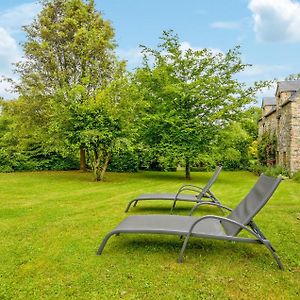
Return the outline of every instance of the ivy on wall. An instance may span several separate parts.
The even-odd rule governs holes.
[[[258,157],[259,161],[262,165],[269,166],[274,166],[276,163],[276,155],[277,143],[277,139],[274,133],[270,132],[267,132],[263,133],[258,142]]]

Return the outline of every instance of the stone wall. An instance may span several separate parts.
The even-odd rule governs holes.
[[[264,116],[268,114],[274,107],[273,105],[265,105],[262,109],[262,115]]]
[[[290,170],[292,174],[299,170],[300,170],[300,93],[295,100],[294,102],[291,102],[291,143],[290,156],[291,154]]]
[[[289,169],[290,168],[291,158],[290,154],[291,148],[291,119],[292,117],[291,102],[290,102],[285,105],[279,108],[277,112],[277,151],[276,164],[277,164],[284,167]]]
[[[287,99],[291,97],[292,93],[290,92],[281,92],[277,98],[276,96],[277,104],[277,110],[281,105],[282,107],[282,105]]]
[[[276,111],[266,116],[262,117],[262,118],[259,122],[259,133],[260,137],[263,133],[267,132],[271,132],[275,134],[276,134],[276,129],[277,131],[276,124]]]
[[[276,110],[272,113],[268,107],[263,109],[262,112],[263,116],[259,122],[259,133],[260,137],[263,133],[267,132],[276,134],[277,140],[277,147],[276,164],[284,167],[290,170],[291,174],[292,174],[300,170],[300,92],[292,101],[288,101],[292,94],[291,92],[281,92],[276,98]]]

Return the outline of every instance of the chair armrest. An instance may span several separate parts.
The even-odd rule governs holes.
[[[206,219],[214,219],[231,223],[238,226],[253,235],[262,242],[263,242],[263,239],[255,232],[247,227],[243,224],[231,219],[224,217],[213,215],[207,215],[203,217],[201,217],[194,222],[191,226],[189,232],[187,236],[190,236],[192,232],[192,231],[197,224]]]
[[[176,193],[179,194],[184,191],[191,191],[195,192],[199,194],[201,191],[200,189],[197,189],[193,187],[184,187],[182,188]]]
[[[188,188],[192,188],[197,189],[199,192],[204,189],[200,187],[195,185],[190,184],[186,184],[184,185],[183,185],[179,188],[178,193],[183,189]]]
[[[217,206],[217,207],[225,209],[231,212],[232,210],[232,209],[228,207],[218,203],[209,201],[203,201],[198,203],[191,209],[191,210],[189,214],[189,216],[191,216],[197,208],[201,206],[202,205],[208,205]]]

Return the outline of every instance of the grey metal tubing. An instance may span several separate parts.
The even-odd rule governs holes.
[[[266,238],[260,230],[253,220],[252,220],[248,223],[249,227],[251,227],[253,231],[259,235],[264,239],[266,239]]]
[[[222,209],[225,209],[229,211],[232,211],[232,209],[228,207],[218,203],[209,201],[204,201],[197,203],[191,210],[189,214],[190,217],[193,213],[199,206],[204,205],[209,205],[216,206]]]
[[[201,193],[201,190],[198,190],[192,187],[185,187],[181,189],[177,192],[177,194],[178,196],[181,192],[186,191],[192,191],[197,193],[197,195],[200,191]]]
[[[210,198],[215,202],[221,204],[221,203],[216,197],[209,189],[207,192],[207,195],[208,193],[210,197],[208,198]]]
[[[232,223],[240,227],[256,237],[262,244],[266,246],[266,247],[270,252],[273,257],[281,270],[284,270],[283,264],[281,262],[279,258],[276,254],[274,249],[271,244],[268,240],[264,239],[258,234],[248,228],[244,225],[240,223],[230,219],[223,217],[211,215],[207,215],[207,216],[202,217],[194,222],[191,227],[186,237],[179,255],[178,261],[180,264],[183,260],[183,255],[187,245],[189,239],[192,234],[192,231],[197,224],[202,221],[206,219],[215,219]],[[238,241],[240,240],[235,240]]]
[[[179,192],[186,188],[191,188],[198,189],[198,192],[204,189],[195,185],[187,184],[188,185],[184,185],[179,188],[178,192]]]
[[[205,198],[211,198],[208,195],[204,194],[201,192],[200,192],[199,196],[198,196],[196,201],[194,202],[199,202],[203,201],[200,199]],[[177,199],[178,195],[179,197],[180,192],[178,192],[175,197],[173,204],[171,208],[170,214],[172,214],[177,202],[178,197]],[[179,200],[180,202],[180,199]]]
[[[173,204],[171,208],[170,214],[172,214],[174,209],[175,208],[178,197],[182,191],[188,190],[191,191],[199,192],[199,191],[191,189],[192,188],[188,188],[184,189],[180,189],[177,193],[174,200]],[[203,195],[202,197],[202,194],[200,199],[199,197],[199,202],[201,198],[205,196]],[[199,189],[203,190],[200,188],[199,188]],[[201,192],[200,193],[201,195]]]
[[[113,235],[118,235],[121,233],[117,231],[112,231],[108,233],[103,240],[100,245],[96,253],[96,255],[101,255],[102,252],[109,238]]]
[[[125,212],[129,212],[128,211],[132,204],[133,203],[135,202],[134,207],[136,206],[138,201],[140,201],[138,199],[135,199],[131,200],[128,204],[127,209],[126,207]]]

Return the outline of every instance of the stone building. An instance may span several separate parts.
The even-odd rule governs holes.
[[[291,175],[300,169],[300,80],[294,80],[292,81],[282,81],[277,83],[277,87],[275,97],[269,97],[263,98],[262,105],[262,116],[259,122],[259,133],[260,137],[263,133],[267,132],[275,134],[277,141],[276,164],[286,168],[290,171]]]

